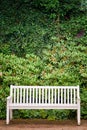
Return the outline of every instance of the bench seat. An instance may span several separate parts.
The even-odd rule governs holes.
[[[72,105],[73,104],[68,105],[70,104],[56,104],[58,105],[54,104],[10,104],[9,107],[11,109],[26,109],[24,108],[29,109],[77,109],[78,108],[76,104]]]

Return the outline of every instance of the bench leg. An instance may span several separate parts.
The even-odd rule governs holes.
[[[9,118],[10,120],[9,116],[10,118],[9,113],[10,115],[9,107],[7,107],[6,116],[6,124],[9,124]]]
[[[10,111],[10,121],[13,117],[13,112],[11,108]]]
[[[77,122],[79,126],[80,124],[80,108],[78,108],[77,111]]]

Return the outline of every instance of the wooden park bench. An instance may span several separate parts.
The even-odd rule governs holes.
[[[79,86],[15,86],[11,85],[10,88],[10,95],[11,96],[7,97],[7,111],[6,120],[6,124],[9,124],[10,119],[12,119],[12,115],[13,109],[73,109],[77,110],[77,122],[79,126],[80,124],[80,101],[79,90]]]

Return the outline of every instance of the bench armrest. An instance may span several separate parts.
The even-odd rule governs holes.
[[[80,100],[80,97],[77,97],[77,100]]]
[[[7,102],[11,102],[12,96],[8,96],[7,98]]]
[[[80,97],[77,97],[77,103],[80,104]]]

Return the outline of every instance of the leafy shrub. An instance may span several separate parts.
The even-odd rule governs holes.
[[[10,84],[19,85],[50,85],[54,86],[63,85],[75,85],[79,84],[82,89],[83,87],[87,88],[86,83],[87,85],[87,76],[86,55],[86,51],[83,51],[83,53],[79,47],[74,45],[74,42],[72,42],[71,46],[69,43],[69,49],[63,41],[61,44],[61,46],[60,45],[54,46],[52,50],[48,49],[43,50],[42,55],[43,53],[43,58],[42,60],[37,56],[33,54],[27,54],[25,58],[18,58],[18,57],[14,55],[10,55],[0,54],[0,60],[2,76],[2,80],[3,82],[1,83],[2,89],[0,90],[1,94],[3,90],[4,91],[3,95],[5,96],[1,95],[1,100],[2,101],[3,99],[4,104],[2,107],[3,103],[1,101],[1,110],[2,111],[4,106],[4,109],[5,108],[6,100],[6,96],[10,95],[9,94],[9,88]],[[42,111],[40,117],[37,111],[36,117],[39,118],[39,117],[43,118],[47,117],[50,121],[52,119],[57,119],[56,114],[52,114],[52,116],[47,113],[47,114],[43,116],[43,112]],[[83,109],[82,110],[83,117],[87,118],[86,117],[86,109],[84,109],[85,102],[86,100],[83,95],[85,91],[81,91],[82,104],[81,104]],[[65,113],[67,114],[60,118],[62,118],[64,117],[68,118],[69,117],[69,113]],[[25,113],[23,117],[27,117],[27,115]],[[5,117],[5,113],[4,112],[3,117]],[[19,114],[20,116],[22,115],[20,114]]]
[[[52,0],[46,1],[38,0],[30,2],[29,0],[23,0],[23,4],[18,1],[16,3],[12,1],[8,2],[4,0],[0,6],[1,12],[0,23],[0,72],[3,72],[0,76],[0,114],[0,118],[5,120],[6,112],[6,98],[9,94],[9,90],[10,90],[9,86],[12,84],[17,85],[50,85],[54,86],[63,85],[80,85],[81,101],[81,114],[82,118],[87,119],[87,89],[87,24],[86,26],[87,21],[86,17],[84,13],[77,17],[73,17],[68,21],[61,21],[59,26],[59,21],[50,19],[48,18],[50,14],[54,15],[57,11],[59,5],[54,5],[60,1],[55,0],[53,4]],[[50,110],[46,111],[42,110],[38,111],[25,111],[21,110],[19,111],[14,111],[15,118],[20,118],[18,117],[25,118],[46,118],[50,120],[61,119],[72,118],[77,115],[75,111],[62,111]],[[61,6],[61,15],[65,15],[71,10],[75,11],[75,4],[76,0],[72,2],[72,6],[70,3],[68,7],[66,0]],[[40,4],[39,8],[43,8],[47,12],[45,14],[38,10],[33,7],[36,7],[32,4]],[[2,7],[1,5],[6,5]],[[80,9],[78,8],[77,12]]]
[[[81,98],[81,105],[82,107],[81,112],[82,118],[87,119],[87,87],[85,87],[82,89]]]
[[[50,15],[51,18],[53,15],[53,19],[54,18],[59,15],[67,20],[68,18],[69,20],[71,16],[74,16],[79,14],[79,12],[80,14],[82,10],[84,13],[87,7],[86,6],[86,0],[82,1],[83,0],[73,0],[75,1],[69,0],[70,1],[66,0],[52,0],[54,1],[50,0],[44,0],[46,1],[40,0],[35,0],[37,1],[33,1],[33,2],[36,7],[41,9],[41,7],[44,12],[44,9],[46,13],[47,11]]]

